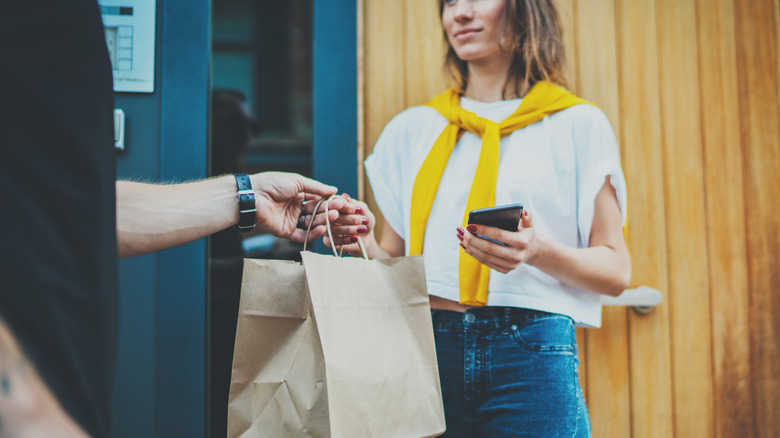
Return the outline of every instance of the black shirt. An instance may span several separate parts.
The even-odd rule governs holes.
[[[112,75],[99,8],[95,0],[23,0],[3,2],[0,18],[0,234],[0,316],[5,319],[42,376],[69,414],[94,437],[108,436],[109,405],[117,352],[118,308],[115,208],[115,153],[113,149],[113,98]]]

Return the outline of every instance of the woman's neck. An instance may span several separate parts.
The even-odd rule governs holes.
[[[489,60],[479,61],[473,61],[468,63],[468,78],[467,85],[464,96],[474,100],[485,102],[492,102],[519,97],[514,94],[514,87],[509,87],[505,96],[504,91],[509,74],[509,68],[511,64],[511,56],[508,57],[495,57]]]

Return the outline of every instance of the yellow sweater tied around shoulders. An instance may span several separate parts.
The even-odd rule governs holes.
[[[427,105],[435,109],[449,121],[431,149],[417,174],[413,188],[410,216],[410,255],[422,254],[425,230],[432,206],[444,171],[450,155],[461,134],[466,130],[482,138],[481,150],[463,218],[463,227],[467,226],[468,212],[474,209],[494,206],[499,165],[499,144],[502,137],[539,121],[547,116],[575,105],[591,103],[572,94],[562,87],[543,81],[535,84],[522,100],[516,111],[500,123],[494,123],[460,107],[460,96],[457,91],[450,89],[432,99]],[[459,260],[460,303],[472,306],[482,306],[487,304],[489,276],[489,268],[461,250]]]

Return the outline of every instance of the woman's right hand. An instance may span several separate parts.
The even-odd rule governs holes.
[[[461,241],[460,245],[466,253],[490,268],[505,274],[510,272],[522,264],[526,263],[530,264],[532,260],[540,250],[531,215],[528,210],[524,210],[520,224],[517,231],[508,231],[489,226],[472,224],[465,228],[457,227],[457,237]],[[495,243],[477,236],[483,236],[505,244]]]
[[[324,244],[330,248],[334,245],[338,247],[342,247],[343,251],[353,256],[362,256],[362,252],[358,244],[358,235],[362,240],[371,259],[373,250],[377,245],[374,236],[374,229],[376,222],[375,218],[365,203],[351,198],[345,193],[340,196],[346,201],[343,207],[339,211],[339,216],[335,221],[331,222],[331,227],[333,238],[332,243],[326,232],[324,239]]]

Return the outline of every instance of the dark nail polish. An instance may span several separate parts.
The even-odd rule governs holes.
[[[462,234],[458,234],[457,237],[460,241],[463,241],[464,237]]]
[[[367,227],[363,226],[359,226],[357,229],[357,231],[359,234],[363,234],[367,232]]]
[[[358,207],[358,208],[355,209],[355,214],[361,214],[363,213],[363,209]]]
[[[476,232],[477,228],[475,225],[468,225],[467,230],[472,233]]]
[[[364,225],[368,225],[369,223],[369,219],[366,217],[365,216],[362,220],[362,224]]]
[[[465,251],[466,251],[466,248],[463,243],[460,243],[461,248]]]
[[[459,236],[463,236],[465,232],[465,229],[461,227],[458,227],[457,230],[457,232]]]
[[[352,243],[356,243],[358,241],[358,237],[356,236],[350,236],[350,240]]]

